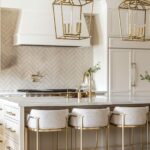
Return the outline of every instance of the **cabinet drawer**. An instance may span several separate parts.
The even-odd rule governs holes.
[[[19,137],[19,125],[6,119],[5,122],[5,128],[4,126],[5,132],[5,136],[7,136],[11,138],[12,138],[12,140],[16,142],[17,143],[18,143]]]
[[[8,137],[5,143],[5,149],[3,150],[18,150],[19,148],[18,149],[18,144],[17,144],[10,139]]]
[[[19,120],[19,110],[20,109],[9,106],[5,105],[4,108],[4,116],[6,116],[14,120]]]

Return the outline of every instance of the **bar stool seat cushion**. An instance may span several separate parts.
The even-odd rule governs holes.
[[[76,127],[80,127],[81,125],[81,117],[83,117],[83,127],[86,128],[95,128],[104,127],[108,125],[109,116],[110,112],[109,108],[101,109],[84,109],[74,108],[72,111],[73,116],[70,119],[69,124],[72,126]],[[78,117],[75,117],[76,116]]]
[[[149,107],[115,107],[112,114],[110,121],[110,123],[117,125],[122,125],[123,119],[122,121],[122,116],[118,115],[115,114],[124,114],[125,116],[124,121],[124,125],[128,126],[132,126],[145,125],[147,120],[147,116],[149,109]]]
[[[29,128],[36,129],[37,127],[36,119],[34,118],[39,118],[39,129],[56,129],[65,128],[66,126],[66,118],[68,117],[68,113],[69,111],[67,109],[63,110],[42,110],[32,109],[29,116],[28,115],[27,121],[27,125]]]

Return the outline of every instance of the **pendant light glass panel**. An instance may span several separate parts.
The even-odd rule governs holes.
[[[150,2],[148,3],[147,1],[143,2],[142,0],[126,0],[122,2],[119,7],[119,16],[120,30],[121,36],[123,40],[131,40],[143,41],[148,40],[150,39],[148,35],[150,33],[149,30],[149,24],[150,26],[149,18],[149,14]]]
[[[55,27],[56,38],[61,39],[68,39],[72,40],[77,39],[81,40],[82,39],[90,38],[90,29],[88,29],[88,27],[91,28],[92,15],[93,7],[93,0],[87,0],[89,1],[83,0],[77,0],[73,1],[67,0],[55,0],[53,4],[54,23]],[[87,13],[89,17],[88,17],[90,21],[89,22],[88,21],[89,25],[86,24],[85,17],[85,16]]]

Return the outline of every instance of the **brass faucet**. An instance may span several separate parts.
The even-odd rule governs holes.
[[[32,82],[38,82],[42,79],[41,78],[45,77],[38,71],[36,74],[32,74],[31,76]]]
[[[85,72],[83,76],[83,80],[80,86],[79,85],[78,94],[78,102],[80,102],[82,97],[81,90],[82,88],[83,90],[85,85],[88,89],[87,93],[89,100],[90,103],[92,100],[93,95],[92,88],[92,78],[91,73],[87,72]]]
[[[88,88],[88,92],[87,92],[89,100],[90,103],[92,100],[92,78],[91,73],[87,72],[85,72],[83,76],[83,83],[87,82]]]

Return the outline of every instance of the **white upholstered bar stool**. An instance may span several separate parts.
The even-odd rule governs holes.
[[[68,111],[67,109],[61,110],[42,110],[32,109],[30,113],[27,118],[27,128],[28,130],[36,132],[36,150],[39,150],[39,141],[40,143],[39,137],[39,133],[42,132],[57,132],[57,133],[65,129],[66,131],[66,150],[67,150],[67,135],[68,119]],[[58,149],[58,144],[57,147]]]
[[[124,142],[125,136],[124,138],[125,132],[125,128],[131,128],[131,134],[132,146],[132,150],[134,149],[134,145],[133,130],[135,128],[139,128],[139,126],[142,130],[142,150],[144,149],[143,136],[143,130],[146,126],[147,130],[147,150],[149,150],[148,147],[148,114],[149,108],[147,107],[115,107],[111,115],[110,122],[110,124],[114,126],[122,129],[122,150],[126,149],[125,148],[125,144]]]
[[[109,139],[108,141],[109,135],[109,118],[110,112],[109,108],[99,109],[86,109],[74,108],[72,111],[72,112],[69,119],[69,125],[70,127],[75,129],[75,150],[76,148],[76,130],[79,130],[80,132],[80,150],[84,149],[83,148],[83,130],[92,130],[96,131],[96,149],[98,149],[98,147],[99,135],[98,137],[99,132],[98,132],[101,128],[105,128],[106,130],[106,149],[108,150],[109,148]]]

